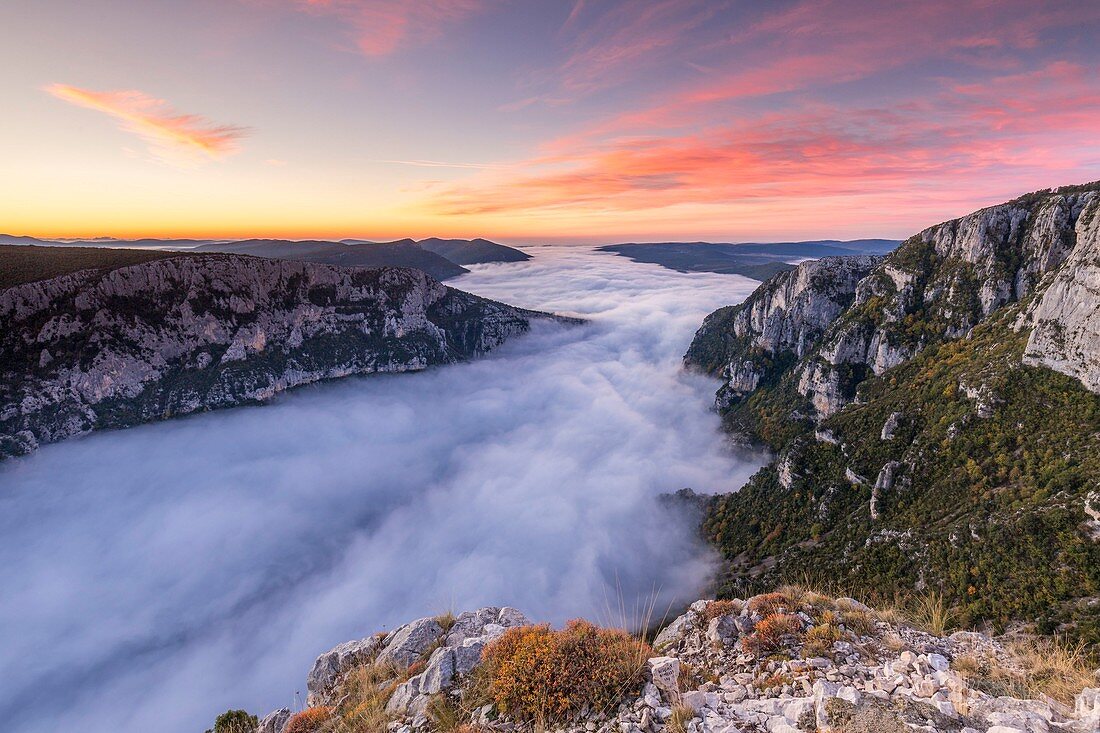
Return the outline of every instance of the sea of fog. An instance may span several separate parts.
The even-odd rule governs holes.
[[[715,382],[680,370],[680,359],[701,319],[712,309],[742,300],[757,283],[737,276],[680,273],[587,249],[542,247],[531,262],[478,266],[451,285],[513,304],[585,316],[584,327],[543,324],[483,360],[415,374],[354,378],[299,389],[264,406],[239,408],[68,441],[0,466],[0,688],[0,718],[7,733],[199,733],[230,706],[261,714],[294,704],[315,656],[333,645],[422,616],[489,605],[514,605],[534,619],[558,623],[576,616],[615,621],[653,600],[658,616],[672,604],[699,597],[714,561],[696,539],[691,521],[657,502],[658,495],[688,486],[703,492],[735,491],[761,463],[761,456],[737,454],[725,442],[711,407]]]

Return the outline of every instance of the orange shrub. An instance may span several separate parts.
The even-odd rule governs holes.
[[[291,717],[282,733],[317,733],[321,728],[333,715],[333,707],[319,706],[305,709]]]
[[[573,620],[562,631],[554,631],[547,625],[511,628],[484,650],[483,657],[484,668],[489,680],[491,694],[499,710],[515,719],[543,724],[568,720],[587,705],[594,711],[605,710],[626,697],[638,695],[644,682],[645,661],[653,654],[648,645],[633,638],[624,631],[599,628],[583,620]]]
[[[784,594],[776,592],[756,596],[749,600],[748,605],[748,610],[761,616],[769,616],[777,613],[781,610],[790,608],[790,601]]]
[[[703,614],[705,621],[708,623],[715,618],[733,613],[740,613],[740,606],[732,600],[716,600],[708,603]]]
[[[802,630],[802,623],[796,616],[782,613],[775,613],[764,618],[756,626],[752,634],[742,640],[742,646],[746,651],[757,654],[773,651],[781,645],[784,636],[801,636]]]

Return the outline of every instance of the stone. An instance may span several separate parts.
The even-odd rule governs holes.
[[[420,689],[420,694],[435,694],[450,687],[454,679],[455,673],[455,651],[448,647],[441,647],[434,652],[430,658],[425,669],[421,674]]]
[[[656,651],[663,652],[671,648],[681,642],[687,633],[697,627],[699,616],[695,611],[689,611],[673,620],[669,625],[662,629],[654,640],[653,646]]]
[[[707,632],[707,639],[712,643],[725,646],[728,646],[736,642],[739,633],[737,622],[739,617],[729,614],[713,618],[708,625]]]
[[[932,653],[927,656],[929,665],[935,670],[943,672],[948,670],[950,666],[949,660],[943,655],[936,653]]]
[[[426,617],[411,622],[397,629],[387,641],[385,646],[378,656],[378,661],[382,663],[391,662],[403,668],[411,666],[416,661],[434,644],[438,641],[443,634],[443,628],[434,617]]]
[[[261,720],[255,733],[283,733],[284,730],[292,715],[292,711],[288,708],[283,707],[270,713]]]
[[[322,703],[332,691],[339,679],[352,668],[372,661],[381,648],[381,640],[377,635],[343,643],[319,656],[307,676],[307,701],[310,705]]]
[[[699,715],[707,705],[707,694],[701,691],[696,690],[684,692],[680,696],[682,704],[692,708]]]
[[[677,657],[660,657],[652,658],[647,661],[652,682],[658,689],[666,693],[666,700],[677,701],[680,693],[679,686],[679,679],[680,663]]]

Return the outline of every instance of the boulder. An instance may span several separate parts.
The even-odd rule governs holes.
[[[411,622],[399,628],[388,638],[385,646],[378,656],[379,663],[392,663],[403,668],[407,668],[420,659],[427,650],[440,639],[444,632],[443,628],[434,617],[426,617]]]
[[[381,649],[382,641],[380,636],[372,636],[366,638],[345,642],[324,653],[317,658],[307,677],[307,701],[310,705],[323,704],[342,676],[354,667],[371,662]]]
[[[680,693],[679,686],[679,679],[680,663],[678,658],[665,656],[648,659],[648,666],[653,684],[660,690],[665,693],[666,699],[673,701],[677,701]]]
[[[661,630],[653,642],[654,649],[660,652],[675,646],[691,631],[698,628],[700,615],[693,610],[689,611],[673,620],[670,624]]]
[[[740,632],[737,623],[738,617],[731,614],[727,614],[712,619],[707,628],[707,639],[712,643],[724,646],[729,646],[736,642]]]
[[[292,715],[291,709],[285,707],[274,711],[266,716],[261,720],[255,733],[283,733],[284,730]]]

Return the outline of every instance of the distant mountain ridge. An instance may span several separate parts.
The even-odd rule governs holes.
[[[250,239],[242,240],[166,239],[147,238],[132,240],[105,238],[82,240],[46,240],[33,237],[0,234],[0,245],[81,246],[116,249],[150,249],[246,254],[262,257],[348,266],[377,267],[409,267],[420,270],[439,280],[454,278],[469,271],[465,265],[499,262],[519,262],[531,259],[529,255],[517,249],[479,238],[470,240],[431,238],[418,241],[409,238],[387,242],[347,239],[338,241],[320,240]]]
[[[883,239],[862,239],[849,241],[819,240],[796,242],[752,243],[668,242],[615,244],[598,247],[600,251],[613,252],[627,257],[635,261],[656,264],[681,272],[713,272],[723,274],[736,274],[764,281],[779,272],[790,271],[794,266],[789,260],[815,259],[824,257],[887,253],[897,247],[900,241]]]

